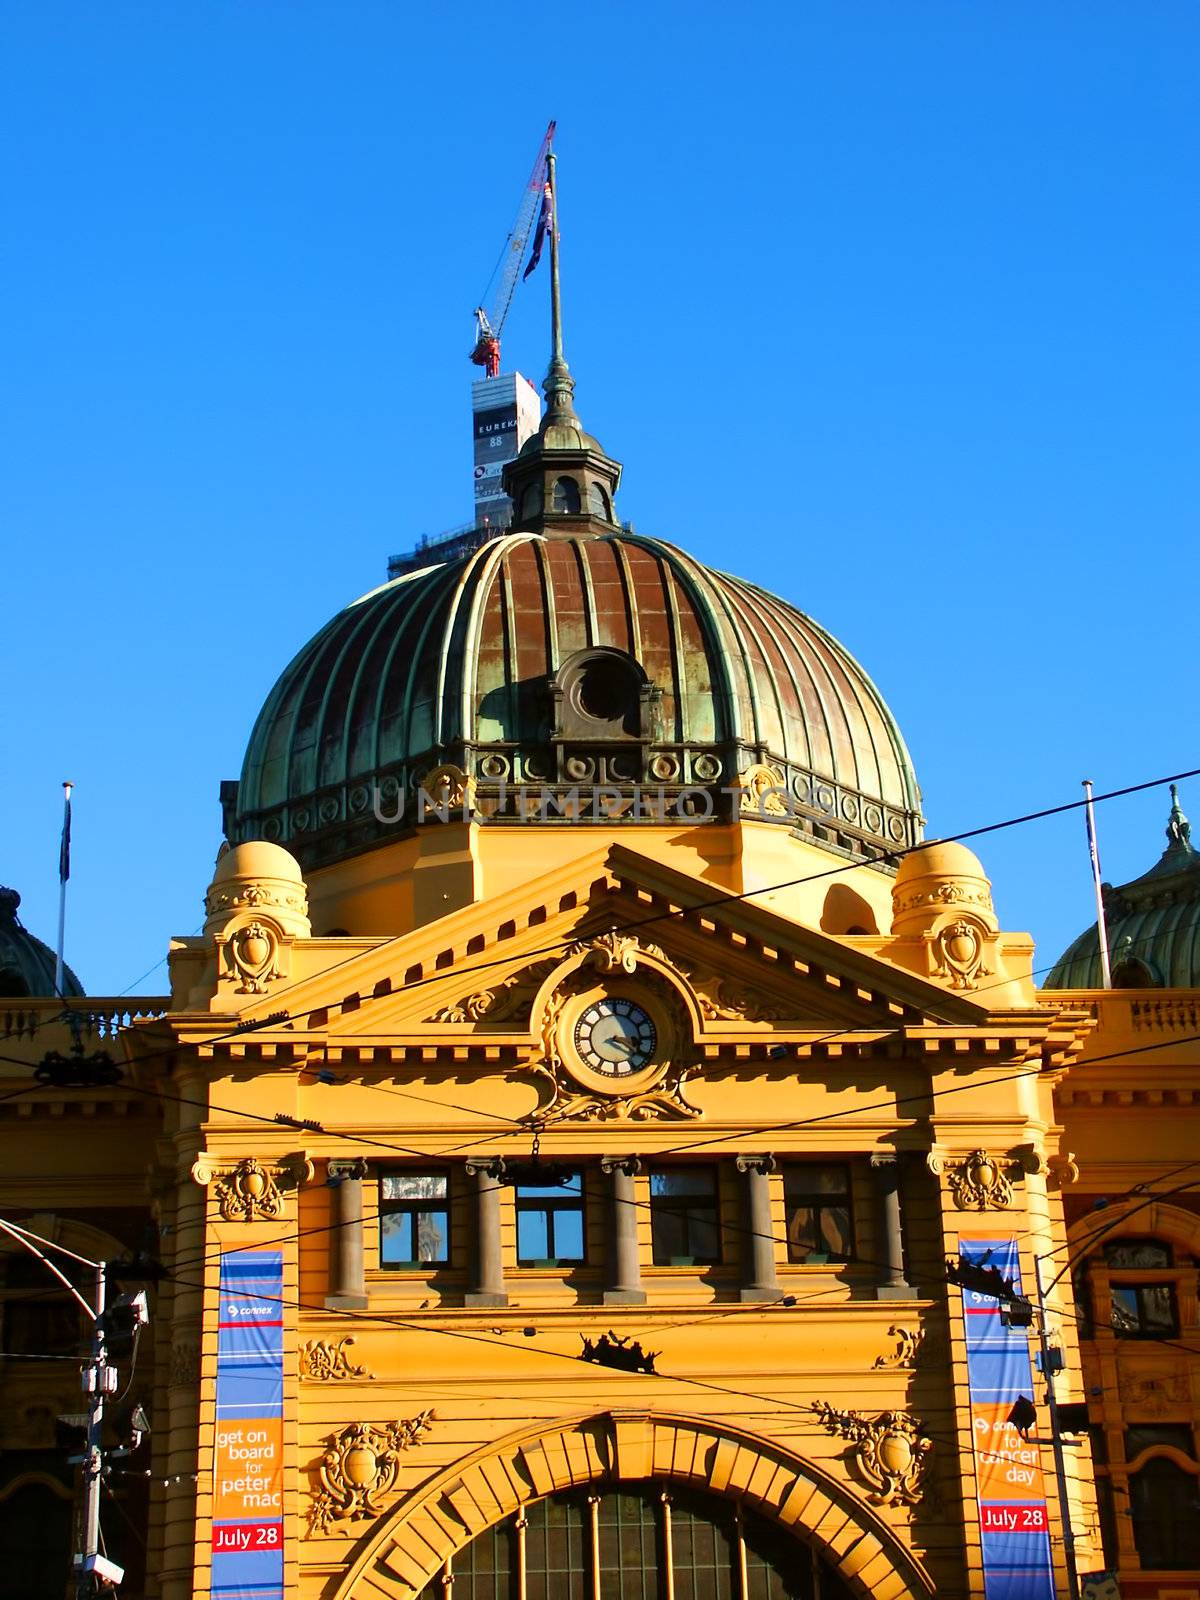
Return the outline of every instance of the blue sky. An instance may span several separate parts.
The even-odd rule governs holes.
[[[421,6],[360,1],[71,5],[0,0],[0,143],[6,218],[0,254],[0,516],[6,548],[3,879],[21,891],[26,925],[53,940],[61,778],[78,783],[67,955],[93,993],[124,991],[197,924],[219,836],[218,781],[236,776],[255,712],[290,655],[340,605],[383,579],[387,555],[470,515],[469,318],[501,246],[546,119],[558,117],[567,342],[581,415],[625,466],[621,515],[787,597],[840,637],[870,670],[907,734],[935,835],[1076,798],[1084,775],[1105,789],[1200,765],[1193,701],[1197,464],[1197,81],[1200,17],[1194,5],[889,3]],[[1077,815],[996,835],[981,846],[1005,927],[1032,930],[1047,961],[1089,920],[1091,894],[1081,820]],[[1121,882],[1157,859],[1169,798],[1157,792],[1101,808],[1105,876]],[[544,277],[519,292],[505,356],[538,379],[546,365]],[[1183,791],[1200,813],[1200,779]]]

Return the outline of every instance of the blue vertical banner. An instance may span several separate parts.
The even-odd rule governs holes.
[[[963,1299],[972,1431],[978,1485],[985,1600],[1055,1600],[1048,1518],[1038,1444],[1024,1439],[1007,1417],[1018,1397],[1034,1398],[1028,1330],[1003,1325],[998,1300],[964,1289]],[[1015,1237],[998,1239],[960,1237],[960,1255],[973,1263],[997,1269],[1021,1293],[1019,1254]]]
[[[277,1251],[223,1253],[220,1264],[211,1587],[212,1600],[283,1600],[282,1426],[283,1386],[282,1252]]]

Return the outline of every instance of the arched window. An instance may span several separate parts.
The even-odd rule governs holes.
[[[543,494],[541,482],[537,481],[530,484],[524,491],[521,502],[520,515],[522,520],[530,520],[540,515],[543,508]]]
[[[69,1487],[52,1488],[46,1482],[28,1480],[0,1491],[0,1549],[4,1552],[0,1567],[0,1600],[62,1600],[70,1577],[70,1554],[72,1546],[72,1505]]]
[[[592,515],[606,521],[612,521],[611,502],[603,486],[594,482],[588,488],[588,506]]]
[[[1195,1569],[1200,1566],[1200,1521],[1197,1517],[1198,1478],[1165,1456],[1154,1456],[1129,1477],[1130,1507],[1136,1548],[1143,1568],[1155,1570]]]
[[[553,488],[552,510],[557,513],[576,514],[581,511],[581,498],[578,484],[574,478],[564,476],[555,480]]]
[[[628,1597],[649,1600],[850,1600],[850,1588],[814,1551],[759,1516],[720,1498],[666,1485],[609,1485],[596,1492],[571,1491],[539,1501],[477,1536],[426,1585],[420,1600],[445,1600],[451,1580],[472,1600],[605,1600]]]

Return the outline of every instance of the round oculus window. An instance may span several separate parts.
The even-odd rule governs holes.
[[[657,1028],[648,1013],[634,1001],[623,998],[603,998],[590,1004],[578,1018],[574,1031],[574,1044],[582,1062],[591,1069],[607,1076],[620,1077],[639,1072],[651,1061],[657,1044]]]

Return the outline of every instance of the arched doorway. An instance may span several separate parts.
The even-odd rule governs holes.
[[[444,1464],[370,1529],[333,1592],[331,1600],[522,1600],[514,1539],[523,1537],[527,1600],[668,1600],[927,1600],[932,1600],[935,1585],[909,1546],[843,1477],[771,1440],[731,1423],[686,1414],[611,1410],[529,1425]],[[530,1566],[530,1527],[544,1542],[556,1517],[555,1549],[566,1548],[565,1578],[556,1566],[536,1578]],[[666,1563],[666,1493],[671,1509],[672,1561]],[[674,1545],[676,1507],[681,1531],[678,1562]],[[709,1563],[701,1581],[694,1562],[702,1557]],[[669,1565],[671,1589],[663,1587]]]
[[[812,1548],[738,1503],[693,1489],[665,1483],[622,1483],[556,1494],[530,1504],[487,1529],[449,1559],[421,1592],[420,1600],[516,1600],[519,1595],[528,1600],[854,1600],[847,1584]]]

